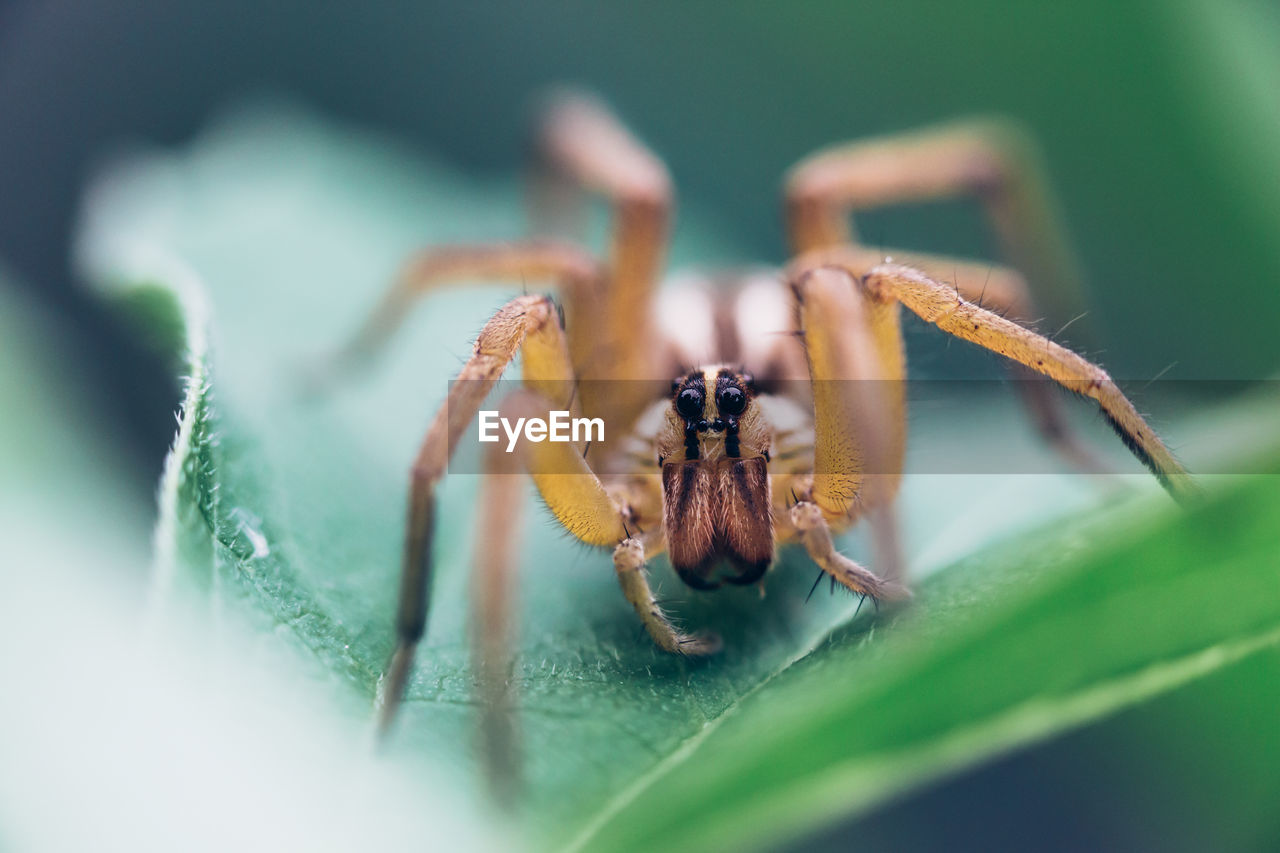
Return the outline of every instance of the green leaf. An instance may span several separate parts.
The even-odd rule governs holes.
[[[726,652],[704,663],[665,656],[652,647],[617,588],[608,556],[570,543],[531,502],[520,567],[519,716],[529,797],[520,824],[541,845],[575,842],[593,848],[758,846],[786,838],[1017,746],[1081,725],[1167,691],[1275,642],[1280,616],[1274,568],[1260,548],[1280,509],[1263,485],[1252,485],[1184,518],[1140,475],[1132,496],[1104,500],[1098,486],[1069,475],[909,477],[903,499],[910,561],[921,576],[970,555],[922,584],[918,603],[901,613],[861,614],[847,597],[819,595],[803,603],[814,571],[800,555],[785,553],[765,588],[701,595],[682,590],[665,564],[653,576],[687,625],[712,627],[725,635]],[[243,113],[213,128],[186,154],[143,156],[108,170],[89,196],[81,245],[82,267],[102,289],[142,305],[183,343],[187,389],[178,436],[161,488],[160,591],[214,602],[216,613],[237,613],[236,630],[307,651],[324,679],[370,702],[389,651],[409,460],[473,333],[511,291],[461,286],[420,307],[381,365],[364,380],[316,402],[299,394],[308,365],[349,334],[411,250],[433,243],[518,237],[523,231],[516,180],[472,181],[390,143],[277,108]],[[473,749],[475,719],[464,621],[478,478],[456,474],[441,486],[435,602],[393,748],[480,798]],[[1041,454],[1010,402],[985,403],[912,430],[921,453],[967,453],[980,441],[1014,458]],[[683,220],[673,253],[677,264],[749,255],[719,234],[695,208]],[[1089,515],[1049,528],[1045,522],[1093,508]]]
[[[219,626],[183,619],[163,633],[155,632],[145,602],[152,508],[150,489],[133,493],[130,466],[103,425],[101,392],[84,373],[71,326],[31,300],[0,263],[0,564],[0,682],[5,690],[0,717],[0,849],[73,850],[107,847],[136,850],[271,848],[403,849],[427,837],[463,849],[499,849],[497,833],[439,780],[419,766],[405,774],[391,762],[377,763],[364,741],[352,737],[351,721],[368,703],[313,676],[314,655],[269,654],[262,637],[221,619]],[[185,341],[185,322],[168,289],[140,288],[128,300],[149,322],[183,320],[161,340]],[[208,437],[185,417],[166,483],[202,455],[190,450]],[[203,547],[180,555],[162,547],[161,558],[193,560],[209,552],[206,526]],[[197,525],[179,528],[183,542],[199,545]],[[171,513],[185,508],[169,494],[161,509]]]
[[[1263,478],[1173,524],[1168,517],[1144,525],[1131,540],[1055,567],[1043,552],[1061,544],[1050,534],[965,561],[924,586],[918,610],[873,626],[857,625],[837,632],[823,649],[777,677],[699,737],[694,759],[657,772],[590,839],[598,849],[647,849],[676,837],[693,849],[761,845],[833,817],[862,811],[924,780],[1128,708],[1255,655],[1274,652],[1280,641],[1280,578],[1274,531],[1280,515],[1280,492],[1272,478]],[[1018,578],[1025,588],[1011,593],[1000,589]]]

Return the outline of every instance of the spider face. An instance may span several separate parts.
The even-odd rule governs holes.
[[[768,445],[753,427],[763,417],[755,400],[756,392],[753,377],[749,373],[720,365],[694,369],[672,381],[671,412],[668,416],[668,435],[677,429],[682,437],[681,450],[676,454],[663,453],[663,462],[713,460],[724,458],[751,458],[768,455]],[[745,436],[748,446],[742,445]]]
[[[715,589],[722,580],[737,584],[757,583],[772,561],[774,546],[768,472],[770,430],[756,396],[752,375],[719,364],[694,370],[673,381],[670,408],[658,442],[662,472],[665,529],[672,566],[687,584],[698,589]]]

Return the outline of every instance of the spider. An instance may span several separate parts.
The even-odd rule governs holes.
[[[522,388],[502,402],[503,415],[534,417],[565,409],[603,419],[610,429],[596,443],[522,443],[519,453],[486,453],[475,573],[473,627],[477,671],[493,697],[502,693],[509,646],[510,577],[517,558],[508,530],[521,505],[520,478],[496,475],[526,471],[558,524],[588,546],[608,547],[622,592],[657,647],[682,656],[712,655],[721,645],[713,633],[686,633],[674,624],[652,593],[645,567],[664,550],[680,579],[697,590],[761,581],[784,543],[799,543],[822,572],[854,593],[878,601],[906,597],[892,514],[905,448],[904,353],[900,330],[900,305],[943,331],[1003,355],[1026,377],[1046,378],[1096,402],[1105,419],[1176,500],[1189,497],[1194,487],[1186,471],[1101,368],[1022,324],[1034,316],[1028,281],[1061,288],[1073,278],[1044,187],[1021,138],[1001,124],[973,122],[829,148],[800,161],[785,178],[785,214],[794,260],[776,276],[752,278],[736,288],[659,289],[674,196],[667,169],[600,102],[581,94],[565,94],[549,102],[535,133],[544,189],[598,192],[611,205],[611,246],[605,262],[571,243],[543,241],[431,248],[415,256],[343,353],[366,357],[387,340],[417,298],[450,281],[549,282],[556,288],[564,315],[549,295],[517,295],[490,317],[431,424],[411,467],[405,547],[392,655],[381,685],[379,725],[384,732],[397,711],[428,616],[437,484],[486,396],[517,355],[522,357]],[[965,195],[981,200],[1013,267],[997,267],[934,256],[873,251],[857,242],[850,213],[881,205]],[[1063,454],[1085,468],[1095,463],[1064,427],[1048,382],[1019,382],[1038,427]],[[832,536],[866,517],[870,522],[879,575],[834,549]]]

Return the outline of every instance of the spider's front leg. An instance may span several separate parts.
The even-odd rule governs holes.
[[[436,486],[444,474],[464,430],[471,423],[488,392],[519,351],[524,355],[523,384],[568,410],[571,406],[573,374],[566,342],[553,302],[545,296],[520,296],[505,304],[486,324],[475,342],[473,354],[462,368],[432,422],[416,456],[411,470],[404,558],[396,620],[396,646],[382,685],[380,727],[384,731],[395,715],[412,663],[415,648],[424,631],[429,603],[431,544],[434,528]],[[594,531],[601,544],[624,538],[620,522],[614,530]],[[611,505],[602,489],[595,499]]]
[[[676,627],[655,599],[647,579],[647,560],[663,547],[660,519],[639,518],[626,496],[615,501],[580,452],[570,444],[546,442],[532,444],[522,440],[518,444],[520,464],[529,472],[541,497],[563,527],[582,542],[596,546],[613,546],[613,562],[621,589],[655,643],[665,651],[686,655],[705,655],[719,650],[720,638],[708,633],[686,634]],[[510,411],[512,417],[547,417],[552,407],[544,395],[520,391],[504,403],[504,412]],[[491,514],[481,535],[481,561],[498,565],[499,561],[486,556],[502,537],[504,522]],[[631,489],[658,489],[656,477],[633,485]],[[652,495],[646,503],[653,505],[661,500]],[[639,524],[651,525],[648,530],[640,529]]]
[[[593,545],[614,545],[613,560],[624,595],[633,604],[654,641],[666,651],[691,655],[709,653],[719,647],[713,636],[681,634],[654,600],[645,575],[645,544],[659,545],[634,525],[645,520],[629,504],[624,492],[611,497],[573,444],[544,442],[532,444],[520,439],[513,453],[497,442],[487,448],[476,535],[476,561],[471,590],[471,643],[480,719],[480,749],[490,787],[501,803],[513,801],[520,770],[518,732],[515,716],[516,690],[512,680],[515,625],[513,591],[519,552],[516,536],[525,498],[521,475],[529,473],[546,504],[564,527],[581,540]],[[509,422],[537,418],[547,419],[558,406],[542,393],[521,388],[501,403],[500,416]]]
[[[834,550],[829,524],[843,527],[865,513],[873,529],[877,559],[887,579],[905,577],[892,505],[900,477],[904,425],[901,406],[902,362],[896,307],[868,301],[845,271],[827,268],[810,269],[792,279],[797,319],[805,347],[813,389],[814,423],[814,463],[811,482],[788,512],[788,520],[812,558],[825,572],[856,593],[889,598],[902,597],[906,592],[899,584],[879,577]]]
[[[397,643],[381,687],[379,727],[384,732],[394,718],[412,667],[415,648],[424,633],[428,613],[436,487],[462,435],[497,379],[519,352],[523,357],[523,393],[512,396],[503,407],[512,417],[547,417],[551,410],[572,410],[575,381],[566,338],[552,302],[545,296],[521,296],[508,302],[482,329],[471,356],[454,381],[421,446],[412,468],[405,550],[395,627]],[[520,443],[519,463],[530,474],[544,502],[567,532],[590,546],[615,546],[622,588],[659,646],[690,653],[713,650],[679,634],[653,601],[639,563],[629,556],[637,545],[628,528],[628,510],[615,502],[574,443],[546,441],[532,444]],[[505,596],[515,551],[508,546],[510,519],[493,512],[484,516],[479,531],[476,631],[481,640],[479,670],[484,678],[503,669],[508,602]],[[486,501],[497,507],[512,507],[511,478],[487,476]],[[491,474],[509,473],[510,459],[488,467]]]
[[[918,270],[895,264],[882,264],[868,271],[861,283],[870,297],[881,301],[897,300],[918,316],[942,330],[991,350],[1046,376],[1075,393],[1095,400],[1105,418],[1132,452],[1176,500],[1187,501],[1199,491],[1188,473],[1104,370],[1070,350],[1018,324],[964,300],[955,291]]]
[[[633,537],[625,540],[616,547],[613,553],[614,566],[624,594],[636,611],[650,636],[659,647],[670,653],[693,656],[713,654],[721,648],[721,641],[717,635],[707,632],[687,634],[678,629],[660,607],[648,583],[646,568],[647,556],[644,538]]]

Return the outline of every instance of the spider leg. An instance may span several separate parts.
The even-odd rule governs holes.
[[[647,323],[652,294],[664,264],[673,199],[672,185],[664,164],[626,129],[601,103],[585,95],[567,94],[552,100],[538,128],[537,145],[545,165],[590,191],[604,195],[613,206],[613,232],[609,263],[612,280],[602,308],[602,318],[620,333],[613,338],[620,343],[631,341],[638,350],[649,336],[632,336],[636,323]],[[638,366],[644,361],[629,352],[623,360],[634,359]]]
[[[805,271],[792,279],[798,325],[802,330],[813,390],[814,426],[814,459],[811,498],[831,520],[850,518],[868,506],[890,501],[900,478],[903,447],[902,388],[903,366],[896,305],[875,303],[863,296],[843,270],[821,267]]]
[[[1017,271],[1007,267],[920,253],[893,250],[892,261],[919,269],[934,279],[947,282],[963,298],[1002,316],[1020,322],[1029,322],[1032,318],[1031,297],[1024,278]],[[1009,372],[1035,427],[1050,447],[1072,466],[1086,473],[1097,474],[1114,473],[1092,448],[1082,442],[1066,421],[1060,401],[1049,381],[1032,369],[1016,362],[1009,365]],[[839,246],[807,252],[795,261],[794,270],[830,264],[852,270],[867,270],[887,260],[884,253],[854,246]],[[879,314],[873,314],[873,323],[890,324]],[[883,334],[893,334],[889,328]]]
[[[647,557],[645,541],[639,538],[629,538],[618,544],[613,553],[613,560],[618,579],[627,600],[631,603],[654,642],[667,652],[689,656],[711,655],[720,649],[721,641],[717,635],[707,632],[687,634],[679,630],[664,612],[655,598],[647,579],[646,568]]]
[[[614,545],[614,561],[624,593],[640,614],[643,626],[663,649],[684,654],[699,654],[714,650],[714,638],[686,635],[675,629],[648,592],[642,565],[635,569],[626,558],[642,540],[632,535],[626,521],[635,508],[615,501],[572,444],[550,442],[532,443],[520,439],[511,453],[500,442],[487,447],[477,528],[475,570],[472,577],[472,650],[481,716],[481,750],[490,787],[500,803],[511,804],[518,790],[520,767],[518,732],[515,716],[516,690],[513,683],[514,613],[514,575],[520,559],[514,534],[523,513],[524,495],[520,474],[530,474],[543,500],[565,529],[590,545]],[[559,407],[544,394],[526,387],[505,397],[498,414],[512,422],[522,418],[548,418],[550,411]],[[524,350],[527,366],[530,348]]]
[[[879,299],[896,299],[923,319],[945,331],[1001,354],[1052,379],[1075,393],[1091,398],[1097,403],[1107,420],[1138,459],[1143,462],[1175,499],[1186,500],[1196,492],[1189,475],[1105,371],[1068,349],[1011,321],[957,297],[933,279],[914,269],[892,264],[883,264],[872,269],[863,281],[868,293]]]
[[[589,322],[576,322],[580,317],[587,321],[592,316],[602,271],[596,261],[585,251],[569,244],[546,242],[439,246],[420,251],[405,263],[396,279],[361,327],[338,352],[332,367],[344,373],[374,360],[398,330],[414,304],[440,288],[459,281],[484,280],[513,282],[546,281],[555,283],[566,304],[571,352],[575,360],[588,358],[592,341]]]
[[[411,468],[406,540],[395,628],[397,641],[381,690],[379,727],[384,732],[394,716],[410,672],[414,650],[425,629],[429,598],[431,543],[434,527],[436,488],[459,441],[494,383],[519,351],[524,352],[524,384],[567,404],[573,372],[553,302],[542,296],[520,296],[507,303],[486,323],[475,344],[473,353],[451,385],[446,399],[433,419]],[[593,532],[601,544],[622,538],[620,527]],[[571,457],[581,459],[571,444],[549,442],[548,446],[567,451]],[[602,490],[596,500],[609,503]]]
[[[1026,279],[1012,268],[905,252],[894,252],[893,261],[921,269],[934,279],[951,282],[962,298],[1023,325],[1036,321],[1034,302]],[[1061,401],[1051,382],[1030,368],[1017,362],[1008,364],[1009,373],[1035,428],[1054,451],[1075,468],[1090,474],[1114,474],[1112,469],[1097,453],[1084,443],[1067,422]],[[879,256],[873,263],[884,261]]]
[[[873,531],[876,559],[887,577],[902,578],[905,572],[892,505],[901,477],[905,435],[903,357],[897,306],[868,299],[856,288],[846,272],[817,267],[791,279],[798,326],[802,329],[812,388],[814,419],[814,450],[811,489],[791,510],[794,516],[796,506],[816,505],[828,520],[842,525],[865,513]],[[818,533],[801,537],[822,551]],[[825,565],[847,568],[824,552]]]
[[[787,209],[792,246],[797,253],[843,245],[871,253],[859,244],[849,213],[896,203],[973,195],[983,204],[1002,245],[1004,254],[1020,272],[899,251],[879,252],[876,264],[888,255],[944,281],[950,276],[962,296],[1024,324],[1037,320],[1028,280],[1056,318],[1082,317],[1083,288],[1052,197],[1030,140],[1012,124],[988,121],[971,121],[913,133],[843,145],[820,151],[798,164],[787,177]],[[1036,373],[1018,363],[1009,367],[1034,424],[1051,447],[1074,466],[1089,473],[1106,473],[1110,469],[1068,427],[1058,398]]]
[[[552,302],[545,296],[521,296],[510,301],[482,328],[471,357],[459,373],[430,426],[412,467],[405,552],[396,621],[396,646],[381,687],[379,727],[384,733],[394,718],[411,670],[415,648],[424,633],[428,611],[436,488],[461,437],[499,376],[519,352],[523,358],[523,388],[504,401],[504,410],[518,416],[547,418],[549,411],[568,408],[574,377],[565,336]],[[678,633],[653,600],[644,577],[644,547],[625,530],[626,510],[613,500],[575,443],[553,441],[518,442],[518,459],[532,478],[544,502],[565,529],[585,544],[615,547],[615,562],[623,589],[660,647],[685,654],[700,654],[715,650],[711,641]],[[478,630],[494,639],[480,648],[481,672],[501,673],[506,665],[507,605],[502,597],[513,555],[504,543],[506,521],[492,512],[481,530]],[[489,485],[486,494],[504,506],[513,499],[501,482]],[[490,470],[505,470],[504,466],[491,464]]]
[[[961,196],[975,196],[983,205],[999,239],[1005,256],[1035,287],[1055,318],[1079,315],[1083,297],[1079,276],[1052,196],[1030,139],[1013,123],[986,120],[961,122],[912,133],[840,145],[816,153],[797,164],[787,177],[787,207],[791,242],[796,253],[842,244],[859,243],[848,213],[899,203],[925,201]]]
[[[600,102],[586,95],[562,93],[550,101],[538,126],[535,142],[540,167],[584,189],[604,196],[612,208],[612,233],[607,276],[590,326],[598,344],[590,361],[576,361],[585,380],[611,380],[604,383],[588,382],[583,392],[601,395],[586,410],[610,412],[611,417],[629,424],[651,400],[650,389],[642,382],[619,382],[615,380],[670,379],[666,352],[657,345],[653,313],[654,293],[664,265],[673,205],[673,188],[666,167]]]
[[[1176,500],[1186,501],[1198,492],[1189,474],[1132,405],[1104,370],[1068,349],[1005,318],[964,300],[954,289],[913,268],[897,264],[880,264],[861,274],[860,270],[847,270],[857,276],[870,301],[900,302],[915,314],[944,331],[1009,358],[1049,378],[1073,392],[1093,399],[1122,440]]]
[[[489,788],[499,803],[511,806],[519,789],[521,764],[515,710],[516,696],[513,682],[514,610],[514,572],[518,563],[517,541],[523,515],[524,495],[521,460],[516,454],[504,452],[502,445],[496,443],[486,450],[478,507],[483,507],[476,525],[475,565],[471,580],[471,618],[470,625],[472,664],[479,701],[480,727],[479,747]],[[510,410],[504,402],[503,415]]]
[[[578,539],[590,545],[614,545],[613,560],[621,588],[656,644],[665,651],[686,655],[710,654],[719,649],[719,639],[711,634],[685,634],[676,628],[653,596],[645,573],[647,559],[663,549],[660,528],[649,534],[632,534],[627,524],[628,509],[617,504],[579,453],[569,444],[548,442],[530,443],[522,440],[518,443],[519,457],[533,479],[544,501],[563,526]],[[526,391],[515,392],[504,404],[503,410],[512,416],[545,417],[552,406],[543,395]],[[496,548],[491,542],[499,537],[496,528],[482,538],[482,549]]]
[[[833,581],[841,584],[856,594],[868,596],[877,601],[881,599],[898,600],[910,597],[910,593],[897,582],[879,577],[835,549],[830,529],[822,509],[815,503],[805,501],[793,506],[789,512],[791,525],[800,532],[800,538],[810,557]]]

